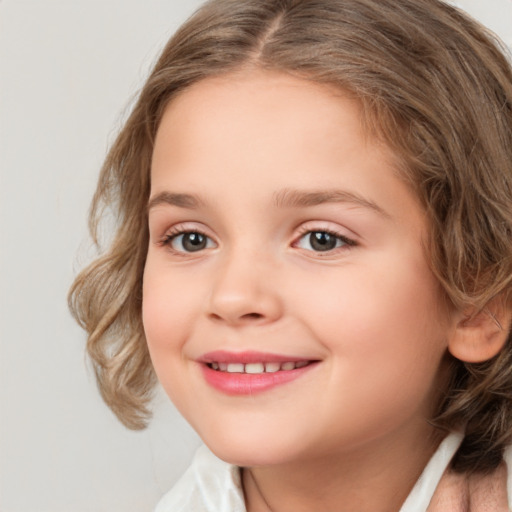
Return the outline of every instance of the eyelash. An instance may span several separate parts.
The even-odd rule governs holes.
[[[311,228],[306,226],[299,229],[299,234],[291,246],[299,248],[298,243],[307,235],[311,235],[314,233],[319,233],[326,234],[336,239],[337,242],[341,241],[343,246],[337,247],[323,251],[319,251],[304,249],[302,250],[320,255],[331,255],[336,252],[347,250],[351,247],[357,246],[357,242],[349,238],[334,230],[325,228]],[[166,247],[174,254],[181,256],[192,255],[196,251],[183,251],[177,250],[172,247],[172,243],[180,236],[194,234],[200,235],[206,239],[208,245],[208,240],[212,241],[212,238],[203,231],[199,229],[187,229],[178,225],[174,227],[164,236],[160,242],[161,245]],[[201,253],[207,247],[197,250]]]
[[[317,251],[305,249],[307,252],[311,252],[317,255],[323,255],[327,256],[340,251],[345,251],[352,247],[354,247],[358,245],[356,241],[334,230],[327,228],[310,227],[306,225],[299,229],[299,235],[293,245],[297,246],[300,241],[308,235],[310,236],[314,233],[319,233],[326,234],[332,237],[337,241],[341,241],[344,245],[323,251]]]
[[[190,229],[178,225],[170,229],[170,231],[166,233],[159,244],[165,247],[174,254],[180,256],[186,256],[194,253],[194,251],[182,251],[174,249],[172,246],[173,241],[179,237],[184,235],[191,234],[196,234],[201,236],[209,240],[213,240],[205,232],[201,230],[196,228]],[[202,252],[200,250],[196,252]]]

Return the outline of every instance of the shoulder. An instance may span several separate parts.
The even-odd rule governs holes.
[[[161,500],[154,512],[246,512],[240,478],[240,471],[238,467],[229,464],[219,459],[205,446],[201,446],[197,451],[191,465],[171,490]]]

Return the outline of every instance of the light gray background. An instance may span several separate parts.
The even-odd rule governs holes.
[[[0,408],[0,512],[148,512],[184,469],[199,441],[161,393],[155,403],[155,419],[148,430],[134,434],[121,426],[99,398],[92,375],[83,358],[84,336],[68,315],[65,297],[73,276],[91,254],[85,228],[86,214],[101,161],[124,115],[126,106],[141,84],[164,41],[199,4],[199,0],[0,0]],[[475,14],[512,46],[512,0],[461,0],[453,2]]]

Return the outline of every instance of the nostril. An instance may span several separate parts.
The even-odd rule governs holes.
[[[242,318],[251,319],[258,319],[263,318],[263,315],[258,313],[250,313],[243,315]]]
[[[275,294],[268,290],[259,291],[257,288],[251,289],[241,285],[240,289],[227,288],[217,288],[213,289],[204,310],[209,319],[216,322],[225,322],[232,325],[243,324],[260,324],[277,320],[281,314],[281,302]]]
[[[258,313],[246,313],[248,314],[244,314],[239,317],[240,319],[249,320],[257,320],[265,317],[263,316],[265,315]],[[209,317],[215,320],[223,320],[223,316],[216,313],[210,313]]]

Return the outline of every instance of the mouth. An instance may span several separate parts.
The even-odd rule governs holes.
[[[291,382],[299,378],[321,363],[317,360],[270,354],[265,354],[257,352],[231,353],[222,351],[218,351],[204,355],[199,361],[203,375],[207,383],[216,390],[228,395],[253,395]]]
[[[254,375],[266,373],[275,373],[281,371],[289,371],[305,367],[314,362],[313,361],[301,360],[302,361],[273,362],[262,362],[244,363],[238,362],[233,363],[219,362],[215,362],[207,363],[207,366],[216,371],[231,373],[250,374]]]

